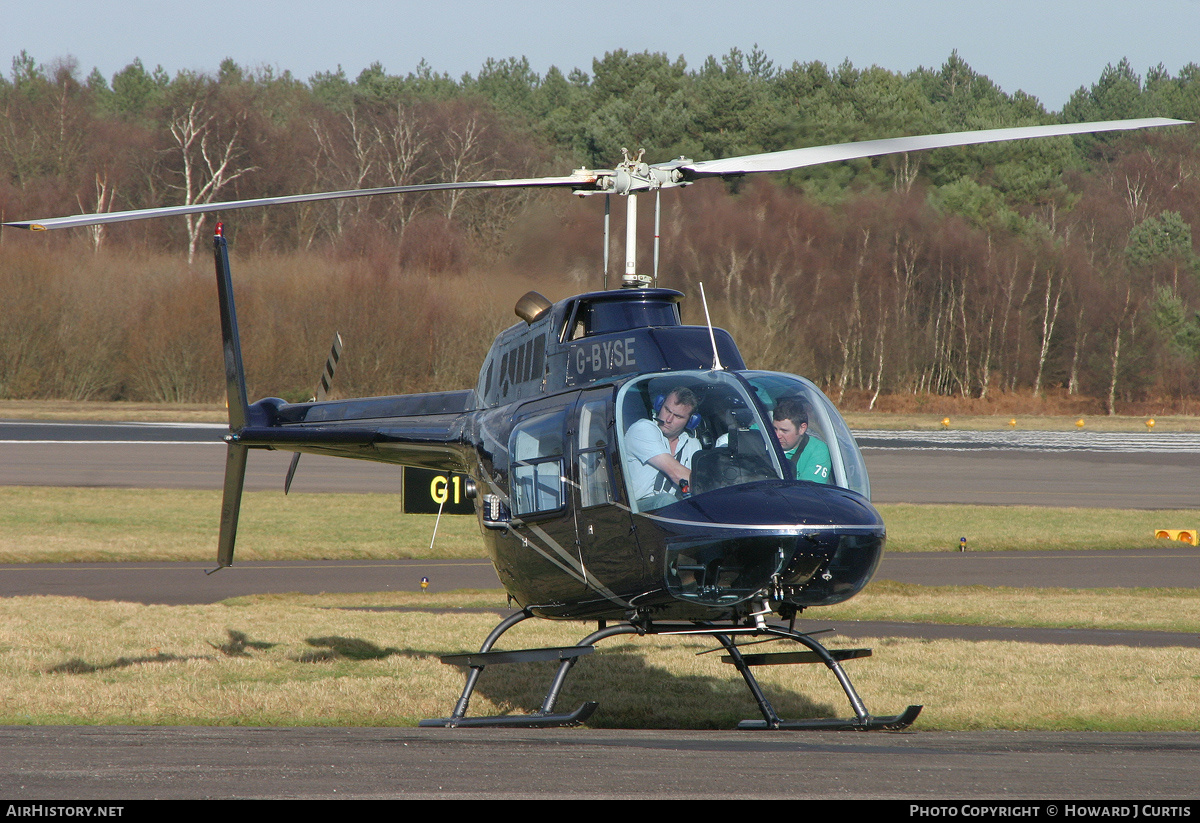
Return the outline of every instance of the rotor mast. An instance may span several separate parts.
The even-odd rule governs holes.
[[[661,190],[664,186],[687,185],[675,170],[678,165],[692,162],[682,157],[668,164],[649,165],[643,161],[645,150],[640,148],[634,156],[623,146],[623,160],[613,171],[596,173],[600,190],[606,194],[604,237],[605,284],[607,288],[609,229],[608,196],[613,193],[626,196],[627,205],[626,228],[625,268],[621,288],[650,288],[657,285],[659,257],[661,214]],[[656,198],[652,276],[637,273],[637,191],[654,191]],[[597,191],[577,190],[575,194],[584,195],[598,193]]]
[[[637,202],[637,194],[628,194],[627,200],[626,251],[625,270],[622,281],[622,288],[644,288],[649,287],[649,279],[644,275],[639,276],[636,271]]]

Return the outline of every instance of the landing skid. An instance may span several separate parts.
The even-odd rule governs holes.
[[[729,653],[721,659],[736,667],[757,702],[763,720],[743,720],[737,727],[744,730],[901,730],[913,724],[923,707],[916,705],[895,716],[875,717],[869,713],[838,661],[870,656],[869,649],[829,650],[809,635],[776,626],[720,626],[712,623],[639,625],[624,623],[600,628],[573,646],[492,653],[491,648],[505,631],[533,615],[526,610],[505,618],[488,636],[478,653],[441,657],[443,663],[469,668],[464,690],[450,718],[421,720],[421,727],[490,727],[535,728],[574,726],[585,722],[599,705],[595,702],[585,702],[571,713],[555,713],[554,708],[568,673],[580,657],[593,653],[596,642],[609,637],[628,634],[649,635],[701,635],[714,637]],[[850,702],[855,717],[842,719],[787,720],[780,718],[766,697],[752,671],[752,666],[809,663],[823,662],[834,674]],[[559,660],[560,665],[539,710],[530,714],[483,717],[466,717],[469,702],[483,669],[489,664]],[[743,655],[734,637],[759,637],[764,636],[792,640],[806,647],[809,651]]]

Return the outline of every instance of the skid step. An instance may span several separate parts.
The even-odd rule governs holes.
[[[820,655],[812,651],[801,651],[799,652],[788,652],[749,654],[742,654],[742,660],[745,665],[750,666],[819,663],[825,662]],[[873,654],[871,649],[841,649],[837,650],[829,649],[829,653],[835,660],[840,661],[869,657]],[[722,662],[736,665],[736,661],[728,654],[721,657]]]
[[[491,651],[441,656],[440,661],[445,664],[474,668],[481,668],[488,665],[523,662],[537,662],[569,660],[593,653],[594,646],[553,647],[510,651]]]

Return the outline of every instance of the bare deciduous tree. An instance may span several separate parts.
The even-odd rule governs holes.
[[[235,180],[258,169],[257,167],[240,165],[244,150],[239,141],[243,115],[235,114],[223,129],[215,113],[209,113],[201,101],[193,100],[187,108],[171,119],[168,128],[173,142],[172,151],[179,163],[176,171],[182,180],[170,186],[183,193],[184,205],[190,205],[215,202],[222,191]],[[188,244],[188,264],[192,263],[205,219],[205,215],[187,215]]]

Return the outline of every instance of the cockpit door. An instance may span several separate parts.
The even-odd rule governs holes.
[[[619,464],[613,414],[613,388],[605,387],[582,392],[573,412],[572,441],[572,489],[576,497],[576,519],[582,556],[589,575],[598,589],[614,593],[638,589],[644,576],[644,558],[632,531],[632,520],[622,487],[613,468]]]

